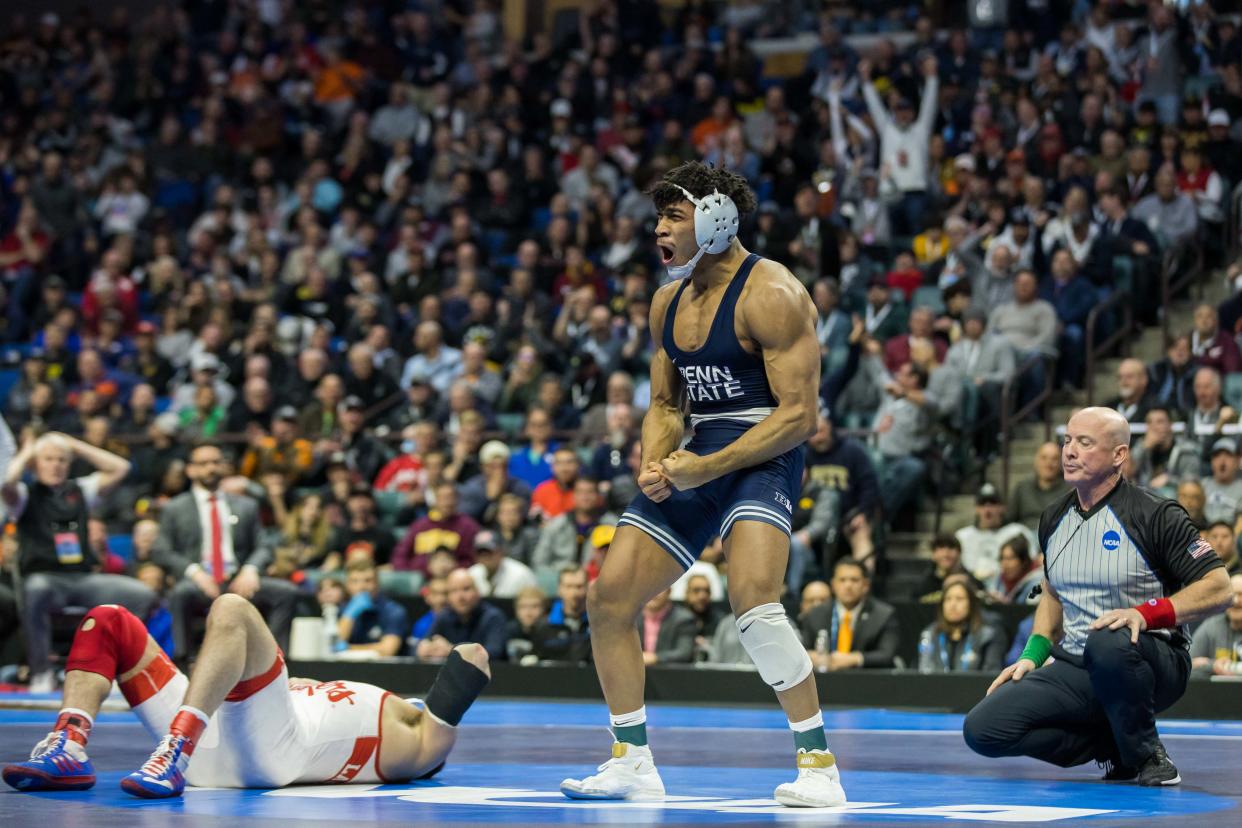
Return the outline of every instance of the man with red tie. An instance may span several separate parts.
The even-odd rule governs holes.
[[[280,647],[287,649],[289,632],[298,595],[296,587],[288,581],[264,577],[272,558],[272,550],[261,544],[257,505],[251,498],[221,492],[219,486],[226,467],[225,456],[217,444],[203,441],[192,449],[186,471],[192,484],[190,490],[170,500],[161,513],[159,534],[152,555],[165,570],[180,579],[169,596],[176,656],[184,660],[190,653],[189,626],[192,617],[205,615],[212,601],[222,593],[233,593],[251,601],[263,614]]]

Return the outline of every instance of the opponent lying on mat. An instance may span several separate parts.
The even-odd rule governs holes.
[[[381,688],[354,682],[289,679],[281,652],[256,609],[240,596],[225,594],[216,599],[208,616],[206,637],[191,679],[176,669],[136,617],[118,605],[92,608],[77,630],[67,663],[63,706],[53,731],[36,746],[29,761],[3,768],[3,781],[20,790],[84,790],[94,785],[95,774],[85,749],[94,718],[116,678],[128,703],[159,744],[143,767],[121,780],[123,790],[146,799],[179,796],[186,786],[275,788],[295,783],[392,783],[427,777],[441,768],[455,741],[457,724],[491,677],[485,649],[475,643],[455,647],[426,697],[423,711]]]

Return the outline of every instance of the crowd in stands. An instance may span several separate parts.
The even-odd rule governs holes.
[[[1236,438],[1225,435],[1242,401],[1242,262],[1226,262],[1221,231],[1232,187],[1242,179],[1242,41],[1236,20],[1202,5],[1012,0],[1010,29],[970,29],[954,9],[933,20],[912,3],[823,4],[689,2],[674,10],[650,0],[584,3],[577,26],[506,39],[497,2],[319,3],[183,0],[132,18],[124,7],[9,18],[0,45],[0,339],[4,360],[4,499],[10,521],[0,551],[0,634],[21,628],[36,687],[50,686],[53,619],[68,608],[112,599],[139,612],[178,660],[191,657],[207,603],[225,590],[253,599],[285,646],[295,614],[332,611],[340,647],[437,659],[460,640],[481,641],[495,659],[581,661],[590,657],[586,594],[635,485],[652,347],[647,311],[664,275],[650,240],[656,215],[645,189],[676,164],[699,158],[744,175],[760,199],[741,236],[750,249],[785,263],[805,285],[818,313],[824,415],[807,448],[806,486],[795,508],[788,582],[792,619],[822,669],[894,666],[898,651],[893,607],[882,602],[886,532],[916,514],[933,470],[954,444],[978,464],[994,453],[1002,389],[1019,372],[1023,400],[1045,383],[1081,387],[1091,308],[1116,293],[1152,297],[1164,267],[1190,267],[1200,249],[1226,270],[1237,294],[1218,308],[1206,304],[1158,364],[1122,363],[1114,405],[1138,426],[1130,477],[1180,499],[1236,571],[1241,488]],[[1063,490],[1053,445],[1011,493],[979,489],[976,524],[934,540],[924,596],[937,608],[909,667],[933,671],[995,668],[1010,643],[994,622],[991,605],[1031,603],[1039,570],[1037,514]],[[728,567],[718,538],[672,592],[655,597],[637,622],[647,662],[746,661],[722,602]],[[772,76],[748,42],[811,31],[819,37],[799,74]],[[1157,302],[1134,302],[1140,323],[1156,322]]]

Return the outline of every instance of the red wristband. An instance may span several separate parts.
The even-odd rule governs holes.
[[[1176,613],[1171,601],[1165,597],[1160,599],[1151,599],[1134,607],[1145,619],[1148,630],[1165,629],[1177,626]]]

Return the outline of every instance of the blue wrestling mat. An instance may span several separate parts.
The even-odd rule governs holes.
[[[434,781],[409,785],[307,786],[274,791],[190,789],[181,801],[140,801],[120,792],[117,781],[144,760],[153,745],[129,712],[102,713],[89,747],[101,777],[95,789],[85,793],[23,794],[4,788],[0,794],[0,826],[91,826],[218,828],[289,823],[299,826],[477,824],[722,824],[799,823],[823,825],[1060,823],[1098,826],[1181,825],[1198,814],[1214,825],[1242,825],[1242,722],[1162,721],[1160,732],[1185,781],[1176,789],[1148,789],[1100,782],[1095,765],[1064,770],[1029,760],[989,760],[972,754],[961,741],[960,716],[872,710],[826,711],[830,747],[837,753],[850,805],[826,811],[802,811],[780,807],[771,798],[774,786],[793,777],[791,736],[778,709],[648,706],[651,743],[670,798],[662,805],[568,801],[557,792],[561,778],[584,775],[609,756],[603,704],[482,701],[469,712],[450,762]],[[0,763],[22,759],[47,730],[54,714],[46,710],[0,709]],[[0,705],[30,701],[32,696],[0,697]]]

